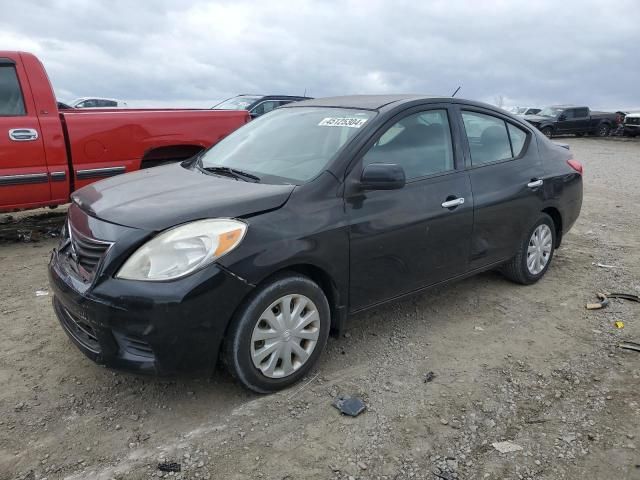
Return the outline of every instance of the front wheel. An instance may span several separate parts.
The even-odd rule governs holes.
[[[545,274],[550,264],[553,257],[556,240],[555,226],[551,217],[545,213],[541,213],[538,219],[533,226],[526,234],[520,244],[515,256],[506,264],[502,268],[502,273],[509,279],[517,283],[526,285],[535,283]]]
[[[294,273],[279,275],[257,290],[240,309],[233,320],[226,338],[223,353],[225,363],[230,373],[242,384],[249,389],[259,393],[268,393],[282,389],[300,380],[316,363],[326,343],[330,328],[330,308],[325,294],[317,284],[307,277]]]
[[[546,127],[541,130],[541,131],[547,138],[551,139],[553,134],[553,129],[550,127]]]

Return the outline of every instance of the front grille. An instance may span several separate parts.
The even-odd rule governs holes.
[[[98,354],[101,350],[97,337],[93,328],[88,324],[86,320],[77,315],[73,314],[70,310],[66,308],[56,299],[54,302],[54,306],[57,312],[62,325],[69,334],[82,345],[94,353]]]
[[[86,280],[92,280],[95,274],[101,260],[111,244],[111,243],[91,238],[81,233],[69,222],[67,225],[68,244],[64,253],[67,253],[70,258],[70,262],[75,264],[78,273]]]

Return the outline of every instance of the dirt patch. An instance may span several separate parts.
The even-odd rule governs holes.
[[[588,312],[584,307],[601,290],[640,293],[640,150],[637,142],[563,138],[585,166],[585,197],[582,215],[557,254],[544,280],[530,287],[516,286],[492,272],[351,318],[345,337],[331,340],[319,366],[304,382],[276,395],[256,396],[241,389],[222,372],[208,380],[158,379],[117,372],[94,365],[72,346],[55,319],[47,292],[46,262],[56,239],[0,245],[2,299],[0,310],[0,479],[144,479],[161,477],[226,479],[373,478],[402,479],[640,479],[640,353],[616,347],[621,340],[640,341],[640,304],[614,298],[606,309]],[[337,395],[355,395],[365,399],[368,409],[356,418],[343,417],[330,403]],[[492,444],[507,440],[522,449],[502,454]],[[180,473],[160,471],[158,463],[180,463]],[[614,321],[624,321],[624,329],[614,328]],[[616,268],[600,268],[592,263],[611,265]],[[429,371],[436,376],[426,382]]]

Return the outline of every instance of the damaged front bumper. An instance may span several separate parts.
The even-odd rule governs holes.
[[[49,279],[53,294],[53,307],[62,327],[73,342],[85,355],[94,361],[107,366],[163,375],[181,372],[211,371],[215,365],[226,328],[236,309],[253,287],[217,264],[213,264],[189,276],[171,282],[152,282],[125,280],[101,273],[91,284],[74,274],[73,268],[69,268],[70,260],[66,254],[54,249],[49,265]]]

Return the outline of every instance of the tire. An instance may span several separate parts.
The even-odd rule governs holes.
[[[551,139],[553,135],[553,129],[550,127],[544,127],[541,131],[547,138]]]
[[[330,328],[330,308],[326,296],[320,287],[308,277],[292,272],[278,275],[254,292],[240,308],[231,323],[224,342],[223,351],[223,360],[230,374],[245,387],[257,393],[269,393],[285,388],[300,380],[314,366],[326,344]],[[288,324],[284,324],[282,305],[289,305],[293,314],[301,313]],[[297,330],[292,326],[296,318],[302,323],[314,318],[306,327]],[[285,361],[288,353],[289,362]]]
[[[597,130],[596,132],[596,136],[601,137],[606,137],[610,134],[610,129],[609,125],[603,123],[599,125]]]
[[[520,244],[515,256],[502,267],[501,271],[505,277],[514,282],[525,285],[533,284],[542,278],[548,269],[552,261],[556,243],[556,234],[554,222],[550,216],[541,212],[537,220],[527,232]],[[547,253],[545,262],[541,269],[537,270],[540,264],[535,264],[532,270],[528,264],[529,257],[528,252],[530,245],[533,249],[534,235],[537,232],[546,232],[550,237],[550,248]],[[545,235],[543,245],[547,244]],[[531,252],[534,257],[536,252]],[[547,251],[545,247],[541,250]]]

